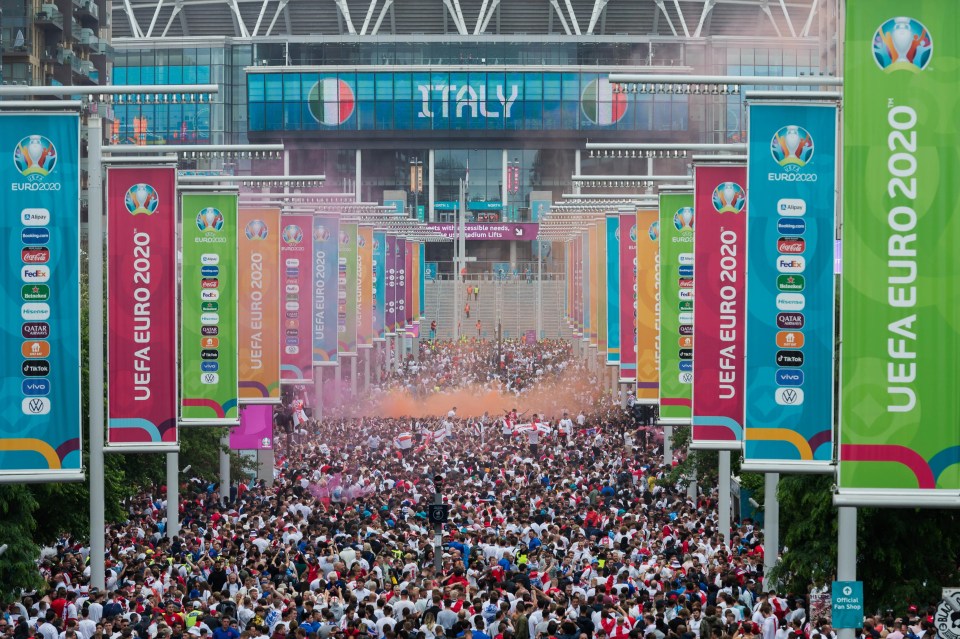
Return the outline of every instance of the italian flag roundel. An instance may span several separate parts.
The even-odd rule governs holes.
[[[605,77],[591,81],[584,89],[581,98],[581,105],[584,114],[591,123],[603,126],[617,123],[625,114],[627,110],[627,96],[623,93],[614,93],[612,85]]]
[[[334,77],[321,79],[313,86],[308,97],[309,106],[312,116],[321,124],[327,126],[335,126],[342,125],[353,113],[355,106],[355,98],[353,90],[347,82]]]

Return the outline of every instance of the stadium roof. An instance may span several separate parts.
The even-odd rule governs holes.
[[[433,40],[510,38],[588,40],[649,38],[685,40],[710,37],[765,38],[786,40],[818,37],[818,13],[828,0],[571,0],[116,0],[113,4],[113,38],[119,44],[134,44],[131,40],[162,42],[167,38],[220,37],[246,39],[286,39],[353,42],[371,39]]]

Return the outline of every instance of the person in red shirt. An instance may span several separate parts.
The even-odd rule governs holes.
[[[181,627],[185,627],[185,622],[183,616],[177,612],[175,604],[171,602],[166,607],[163,617],[164,621],[172,628],[174,624],[179,623]]]
[[[64,609],[67,603],[66,596],[66,590],[63,588],[59,588],[54,599],[50,602],[50,607],[59,619],[64,619]]]

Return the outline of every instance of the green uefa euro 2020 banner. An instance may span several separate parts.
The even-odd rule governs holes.
[[[660,381],[659,388],[660,422],[664,424],[689,424],[692,416],[693,350],[692,346],[693,324],[692,316],[693,290],[693,234],[695,223],[693,204],[693,192],[661,193],[659,229],[661,315],[660,320]]]
[[[844,198],[840,441],[837,503],[841,505],[884,505],[897,495],[918,504],[956,500],[960,482],[960,406],[957,402],[960,300],[956,292],[960,269],[957,241],[960,236],[960,177],[958,166],[960,93],[957,82],[960,62],[960,22],[957,3],[928,0],[906,3],[890,0],[848,3],[846,19],[844,137]]]
[[[181,208],[183,227],[181,346],[181,418],[182,422],[206,425],[232,425],[238,423],[238,310],[237,252],[238,212],[237,193],[192,193],[182,195]]]

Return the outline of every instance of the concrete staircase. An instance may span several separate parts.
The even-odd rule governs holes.
[[[459,308],[455,308],[455,282],[448,280],[439,280],[425,283],[425,308],[426,322],[422,325],[423,337],[428,337],[430,320],[437,320],[439,338],[450,339],[454,337],[457,321],[461,322],[461,332],[468,337],[476,337],[476,320],[481,320],[481,338],[495,339],[498,316],[501,321],[504,339],[522,337],[527,330],[535,330],[537,326],[537,282],[484,280],[479,283],[480,291],[478,298],[470,297],[471,314],[469,320],[464,317],[463,308],[466,298],[466,287],[475,283],[468,281],[463,285]],[[542,284],[542,329],[544,338],[556,338],[569,333],[562,319],[566,286],[565,280],[545,280]]]

